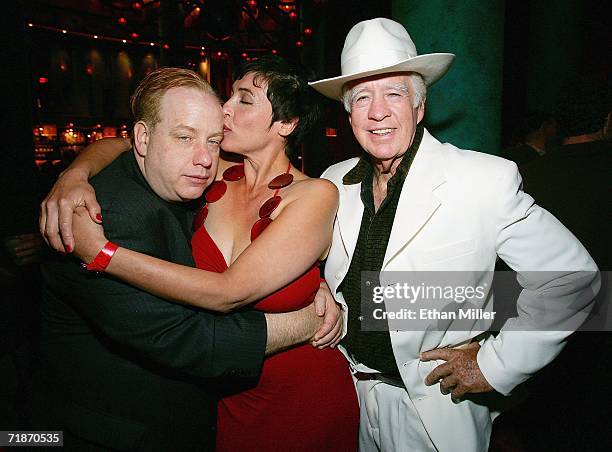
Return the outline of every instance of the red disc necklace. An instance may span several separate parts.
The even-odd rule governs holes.
[[[275,190],[274,194],[262,204],[259,210],[259,218],[253,225],[251,229],[251,241],[255,240],[269,225],[273,221],[270,217],[282,200],[279,191],[293,182],[294,176],[290,174],[291,164],[290,162],[285,172],[273,178],[268,184],[268,188]],[[205,193],[205,199],[207,203],[202,208],[195,217],[194,224],[194,229],[201,227],[204,223],[208,214],[208,203],[213,203],[222,198],[227,190],[227,185],[226,181],[237,181],[245,177],[244,164],[238,164],[228,168],[224,171],[222,179],[212,183]]]

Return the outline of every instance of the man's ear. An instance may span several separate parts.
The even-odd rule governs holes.
[[[293,118],[290,120],[281,122],[280,124],[279,134],[285,138],[289,136],[297,126],[299,119],[297,118]]]
[[[146,156],[150,137],[150,129],[147,124],[143,121],[138,121],[134,126],[133,130],[134,134],[134,146],[138,155],[142,157]]]
[[[422,120],[424,116],[425,112],[425,101],[421,101],[418,107],[417,120],[417,124],[419,124]]]

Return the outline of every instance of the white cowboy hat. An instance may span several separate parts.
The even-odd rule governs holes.
[[[343,85],[348,82],[357,79],[379,74],[403,71],[417,72],[423,77],[425,84],[429,86],[442,77],[447,71],[456,55],[448,53],[437,53],[418,55],[416,48],[406,29],[400,23],[384,18],[376,18],[360,22],[354,26],[347,35],[341,56],[341,76],[325,79],[309,83],[313,88],[329,98],[340,99]]]

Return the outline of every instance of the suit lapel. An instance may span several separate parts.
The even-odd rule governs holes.
[[[364,208],[361,198],[361,184],[343,185],[341,187],[340,202],[338,212],[338,224],[344,247],[349,260],[351,260],[356,246]]]
[[[412,164],[403,186],[398,205],[394,222],[383,263],[382,270],[389,264],[421,230],[435,213],[442,201],[436,196],[436,190],[445,182],[445,178],[442,167],[442,161],[438,157],[437,142],[425,129],[423,140]]]

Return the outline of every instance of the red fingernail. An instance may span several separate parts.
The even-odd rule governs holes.
[[[97,215],[96,213],[96,218],[98,221],[102,221],[102,217],[100,213],[98,213]]]
[[[67,247],[66,245],[66,249],[68,253],[71,253],[73,250],[72,246],[68,245]]]

